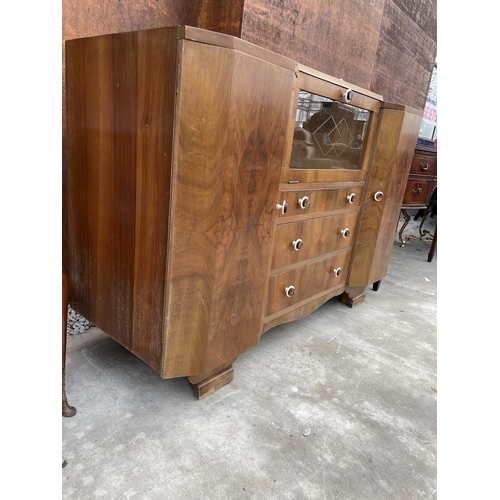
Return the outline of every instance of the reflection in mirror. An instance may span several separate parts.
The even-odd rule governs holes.
[[[349,169],[360,169],[360,166],[370,118],[370,112],[366,110],[305,91],[300,89],[299,95],[290,164],[290,168],[313,169],[332,169],[336,168]]]

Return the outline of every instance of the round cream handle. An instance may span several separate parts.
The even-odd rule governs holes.
[[[298,200],[298,202],[301,208],[304,209],[308,207],[309,207],[310,203],[310,199],[306,196],[304,196],[304,197]]]
[[[351,193],[351,194],[347,196],[347,198],[348,202],[352,204],[353,203],[356,201],[356,197],[355,193]]]
[[[293,286],[289,286],[285,288],[285,292],[287,297],[290,297],[294,295],[295,291],[295,287]]]
[[[384,193],[381,191],[377,191],[374,195],[374,200],[378,202],[382,200],[384,196]]]
[[[276,209],[280,210],[281,209],[283,214],[287,212],[288,204],[285,199],[283,202],[283,204],[276,204]]]
[[[292,244],[295,250],[298,251],[303,247],[303,241],[300,239],[294,240]]]
[[[354,94],[352,90],[350,89],[346,89],[342,94],[342,100],[345,102],[350,102],[352,99]]]
[[[335,268],[333,271],[333,273],[336,277],[340,277],[342,273],[342,268],[338,267],[340,268]]]
[[[348,238],[350,235],[350,229],[348,228],[344,228],[346,229],[341,230],[341,235],[342,233],[343,238]]]

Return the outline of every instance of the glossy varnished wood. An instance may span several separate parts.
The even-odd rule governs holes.
[[[363,191],[363,187],[356,184],[351,185],[354,187],[334,187],[327,189],[310,189],[307,184],[301,186],[301,189],[287,190],[281,191],[279,201],[281,205],[285,200],[288,206],[284,214],[282,210],[278,210],[279,223],[284,223],[298,216],[310,218],[313,214],[316,216],[333,211],[358,211],[361,202]],[[309,198],[309,204],[306,208],[302,208],[299,202],[305,197]],[[355,199],[352,204],[348,200],[348,195],[355,194]]]
[[[250,56],[221,47],[184,40],[181,46],[181,68],[179,87],[177,134],[175,150],[173,217],[169,263],[167,310],[173,312],[165,323],[166,339],[163,375],[168,377],[206,373],[256,344],[261,330],[274,224],[276,199],[283,160],[285,130],[290,118],[294,72]],[[200,93],[199,86],[203,78],[217,83]]]
[[[308,259],[315,258],[330,252],[344,250],[353,244],[358,215],[357,211],[346,214],[328,217],[319,217],[297,222],[279,225],[276,230],[272,262],[271,266],[273,270],[298,263]],[[302,247],[296,250],[292,242],[302,240]],[[349,236],[344,238],[341,231],[349,228]]]
[[[347,293],[358,295],[356,288],[362,288],[385,277],[394,239],[394,233],[397,223],[406,180],[411,163],[411,152],[416,142],[421,120],[421,113],[408,108],[393,106],[382,109],[377,135],[377,140],[370,175],[368,182],[355,245],[353,251],[353,257],[347,285]],[[383,192],[383,197],[380,202],[375,199],[376,192]]]
[[[171,155],[170,150],[172,131],[175,89],[175,72],[177,52],[177,28],[167,30],[155,30],[75,40],[67,43],[67,73],[69,229],[71,302],[75,309],[154,368],[160,371],[163,328],[164,285],[167,237]]]
[[[345,282],[350,255],[349,250],[345,252],[305,265],[289,271],[282,272],[271,277],[269,281],[269,292],[268,305],[265,317],[269,317],[284,310],[288,309],[316,295]],[[286,296],[285,289],[289,286],[295,286],[295,293],[290,297]],[[336,277],[333,271],[338,268],[342,268],[342,272],[341,276]]]

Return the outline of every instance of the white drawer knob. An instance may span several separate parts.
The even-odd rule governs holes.
[[[356,201],[356,195],[353,193],[351,193],[351,194],[347,196],[347,198],[348,202],[352,204],[353,203]]]
[[[341,230],[341,233],[344,238],[348,238],[350,235],[350,229],[348,228],[344,228],[346,229]]]
[[[283,214],[287,212],[288,205],[285,199],[283,202],[283,204],[276,204],[276,209],[281,210]]]
[[[381,191],[377,191],[374,195],[374,200],[378,202],[382,200],[384,196],[384,193]]]
[[[333,273],[336,277],[340,277],[342,273],[342,268],[338,267],[340,268],[337,268],[333,270]]]
[[[309,207],[310,203],[310,199],[306,196],[304,196],[304,197],[298,200],[298,202],[301,208],[305,209],[305,208]]]
[[[287,297],[290,297],[294,295],[295,291],[295,287],[293,286],[289,286],[285,288],[285,292]]]
[[[303,247],[303,241],[300,239],[294,240],[292,244],[295,250],[298,251]]]

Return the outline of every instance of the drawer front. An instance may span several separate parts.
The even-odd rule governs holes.
[[[347,251],[335,256],[302,266],[293,270],[277,274],[271,277],[269,283],[269,290],[267,312],[266,317],[271,315],[303,301],[319,293],[346,282],[348,272],[348,268],[351,252]],[[341,269],[340,276],[337,276],[335,271]]]
[[[281,204],[285,201],[287,206],[284,214],[282,210],[279,210],[279,218],[327,211],[343,209],[355,209],[359,208],[363,191],[363,187],[358,188],[337,188],[314,190],[281,191],[279,202]]]
[[[431,177],[437,176],[437,158],[423,155],[414,155],[410,171],[410,174],[426,175],[433,176]]]
[[[278,225],[276,229],[273,255],[272,260],[272,269],[276,269],[331,252],[347,248],[352,246],[359,212],[350,212],[352,213],[283,224]]]
[[[423,180],[412,180],[410,179],[407,184],[403,201],[403,205],[427,205],[430,197],[432,193],[432,188],[435,184],[435,182],[431,180],[427,181]]]

